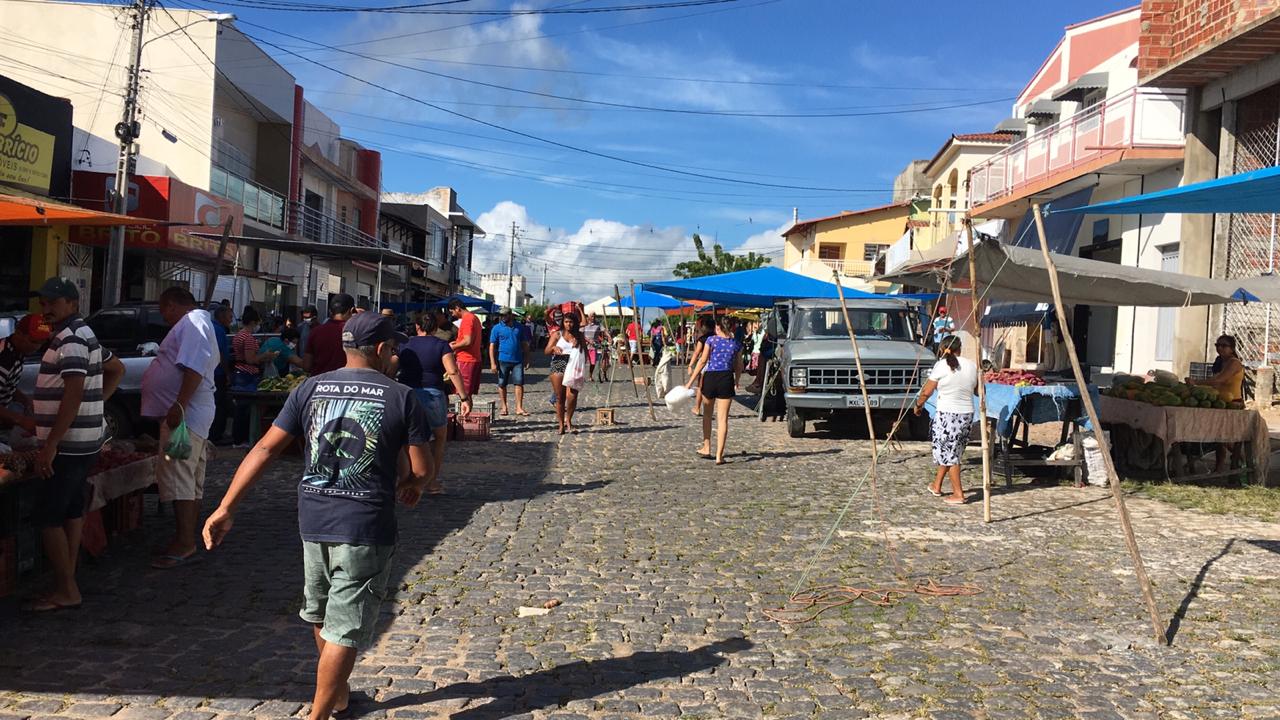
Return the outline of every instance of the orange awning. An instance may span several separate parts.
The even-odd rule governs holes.
[[[17,195],[0,194],[0,226],[42,226],[64,224],[87,226],[154,225],[163,222],[152,219],[138,218],[93,210],[37,198]]]

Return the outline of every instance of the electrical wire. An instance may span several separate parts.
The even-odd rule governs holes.
[[[221,4],[270,11],[281,11],[307,13],[366,13],[381,14],[489,16],[513,17],[537,15],[576,15],[614,13],[634,11],[674,9],[712,5],[725,5],[737,3],[742,0],[675,0],[664,3],[650,3],[584,8],[554,8],[532,9],[484,10],[451,9],[442,6],[456,5],[470,0],[437,0],[433,2],[383,6],[371,6],[331,5],[316,3],[292,3],[269,0],[219,0]]]

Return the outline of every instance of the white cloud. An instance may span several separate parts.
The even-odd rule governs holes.
[[[765,254],[772,258],[772,264],[781,266],[782,250],[784,246],[783,231],[790,227],[791,222],[787,221],[775,228],[760,232],[749,237],[739,245],[727,249],[737,254],[743,254],[747,252],[754,252],[758,254]]]

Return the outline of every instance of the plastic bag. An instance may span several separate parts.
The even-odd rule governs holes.
[[[688,410],[693,401],[696,396],[696,391],[681,385],[672,389],[664,395],[664,400],[668,408],[674,413],[680,413]]]
[[[274,359],[266,362],[264,367],[263,376],[265,378],[276,378],[280,376],[276,363]]]
[[[185,412],[182,421],[170,431],[164,450],[165,460],[185,460],[191,456],[192,448],[189,431],[185,423]]]
[[[586,366],[584,353],[575,347],[568,352],[569,357],[564,376],[564,385],[573,389],[580,389],[585,385],[586,377]]]

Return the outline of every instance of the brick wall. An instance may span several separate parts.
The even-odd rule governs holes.
[[[1140,77],[1146,77],[1215,45],[1230,37],[1243,28],[1280,8],[1280,0],[1142,0],[1138,69]]]

